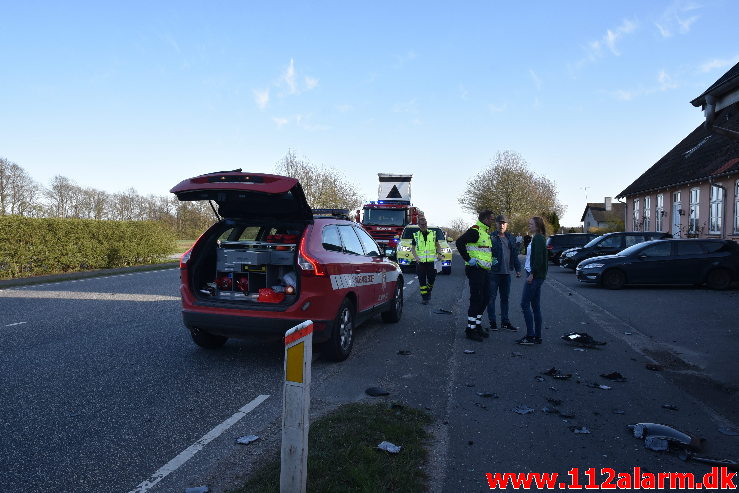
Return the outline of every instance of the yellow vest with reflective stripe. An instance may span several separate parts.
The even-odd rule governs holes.
[[[418,256],[420,262],[434,262],[436,255],[436,242],[435,231],[431,230],[427,230],[427,237],[424,241],[422,232],[419,230],[413,234],[416,244],[416,253]]]
[[[476,225],[471,227],[478,230],[478,241],[475,243],[468,243],[466,246],[469,257],[477,259],[477,264],[484,269],[488,270],[491,268],[493,260],[492,249],[492,244],[488,226],[478,221]],[[468,261],[465,265],[469,265]]]

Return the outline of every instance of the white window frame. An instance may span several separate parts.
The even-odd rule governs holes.
[[[643,231],[650,231],[651,225],[651,197],[647,195],[644,199],[643,222]]]
[[[634,199],[633,204],[633,226],[632,230],[635,231],[640,231],[639,226],[639,211],[640,199],[636,198],[638,199]]]
[[[689,233],[698,233],[699,231],[700,209],[699,211],[700,195],[700,189],[697,187],[690,189],[689,202],[690,211],[689,222],[689,227],[688,229]]]
[[[723,212],[725,189],[719,184],[712,184],[710,190],[709,221],[709,234],[721,234],[723,229]]]
[[[657,194],[656,199],[655,220],[656,232],[662,232],[663,230],[664,203],[664,198],[663,194]]]

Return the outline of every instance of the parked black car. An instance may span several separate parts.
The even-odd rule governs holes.
[[[546,242],[546,246],[548,254],[548,259],[556,265],[559,264],[560,255],[564,251],[575,247],[579,247],[583,246],[599,235],[592,233],[568,233],[566,234],[556,234],[549,237]]]
[[[667,238],[671,238],[671,234],[658,232],[615,232],[602,235],[592,240],[584,246],[566,250],[561,254],[560,261],[561,266],[574,270],[581,261],[592,257],[615,254],[630,246],[646,241],[651,240]]]
[[[632,246],[615,255],[590,258],[579,263],[576,269],[578,280],[597,284],[610,289],[619,289],[627,284],[678,284],[701,285],[705,283],[710,289],[726,289],[738,278],[739,268],[739,244],[729,240],[707,239],[670,239],[649,241]]]

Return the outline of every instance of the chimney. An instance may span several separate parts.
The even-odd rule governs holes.
[[[605,201],[604,199],[605,205],[605,211],[611,211],[612,209],[612,198],[610,197],[605,197]]]

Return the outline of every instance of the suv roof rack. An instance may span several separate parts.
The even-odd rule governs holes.
[[[319,209],[312,209],[313,215],[315,217],[331,217],[349,220],[351,220],[350,212],[349,209],[340,209],[324,208]]]

